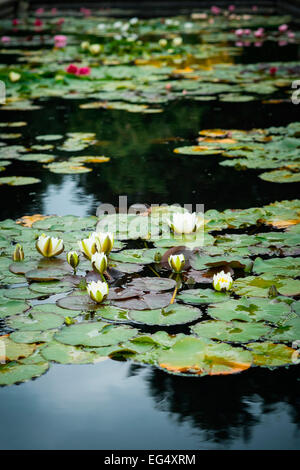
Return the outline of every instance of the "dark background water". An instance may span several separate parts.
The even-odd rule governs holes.
[[[0,389],[0,449],[294,449],[299,448],[299,367],[283,368],[272,371],[265,369],[252,369],[236,376],[196,378],[180,378],[151,367],[107,360],[95,365],[66,366],[53,364],[45,375],[33,381]],[[118,195],[128,195],[128,203],[203,203],[206,209],[244,208],[299,197],[299,186],[295,184],[279,184],[264,182],[258,178],[258,170],[239,172],[219,165],[220,156],[207,157],[175,155],[172,150],[178,146],[192,144],[201,128],[235,128],[242,129],[286,125],[299,119],[299,107],[288,102],[274,105],[259,102],[235,103],[179,101],[165,106],[162,114],[139,114],[108,110],[78,110],[79,101],[53,99],[42,102],[42,110],[21,112],[0,112],[1,121],[27,121],[29,126],[8,131],[23,133],[22,143],[29,146],[37,135],[73,132],[95,132],[100,145],[72,155],[107,155],[111,162],[93,166],[93,172],[81,175],[56,175],[44,169],[41,164],[32,162],[16,162],[7,168],[6,174],[41,177],[42,182],[36,185],[20,187],[0,187],[0,201],[1,219],[36,213],[65,215],[70,214],[78,215],[95,214],[97,206],[104,202],[118,204]],[[243,60],[251,63],[253,51],[246,51]],[[160,139],[172,139],[164,143]]]

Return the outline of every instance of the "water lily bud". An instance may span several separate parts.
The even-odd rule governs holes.
[[[168,221],[168,223],[173,232],[180,234],[186,233],[186,234],[194,232],[199,228],[201,224],[197,217],[196,213],[175,213],[174,215],[173,213],[172,221]]]
[[[268,297],[273,298],[273,297],[277,297],[279,294],[275,285],[271,285],[268,291]]]
[[[180,255],[172,255],[168,258],[168,262],[172,270],[176,273],[180,273],[182,270],[185,264],[185,258],[183,254],[178,254]]]
[[[162,256],[160,252],[156,252],[154,256],[154,259],[155,263],[160,263],[160,262],[162,258]]]
[[[100,53],[102,49],[102,45],[98,44],[93,44],[89,46],[89,52],[94,55],[96,55]]]
[[[93,254],[97,251],[96,244],[96,240],[94,235],[93,235],[88,238],[78,241],[78,246],[79,244],[80,249],[83,253],[88,259],[91,259]]]
[[[56,256],[62,253],[64,249],[64,247],[63,240],[55,237],[46,236],[45,234],[42,234],[38,239],[36,243],[36,249],[37,249],[39,253],[48,258]]]
[[[89,295],[92,300],[98,303],[100,303],[105,300],[108,294],[109,290],[108,284],[105,282],[100,282],[102,281],[95,282],[93,281],[87,285],[87,290]]]
[[[22,245],[21,245],[18,243],[15,247],[15,249],[12,257],[13,261],[17,262],[25,260],[24,259],[24,253]]]
[[[76,323],[76,319],[75,321],[74,318],[68,316],[66,317],[65,318],[64,323],[68,326]]]
[[[92,256],[91,260],[93,269],[95,269],[98,273],[102,275],[106,270],[108,264],[106,255],[102,252],[101,253],[97,252]]]
[[[12,72],[9,73],[9,77],[10,81],[14,83],[20,80],[21,78],[21,74],[12,71]]]
[[[108,232],[104,233],[98,233],[96,237],[96,243],[98,252],[102,252],[108,255],[112,249],[114,244],[114,237],[112,233]]]
[[[175,37],[172,42],[172,45],[175,47],[181,46],[183,42],[182,38],[180,37]]]
[[[88,50],[89,50],[90,46],[90,43],[87,41],[83,41],[81,44],[81,49],[85,51]]]
[[[215,290],[220,291],[226,291],[230,290],[233,284],[233,280],[230,273],[227,273],[227,274],[223,271],[221,271],[213,276],[213,286]]]
[[[161,47],[166,47],[168,43],[166,39],[163,38],[158,41],[158,42]]]
[[[75,270],[79,263],[79,256],[77,252],[75,251],[71,251],[67,253],[67,261],[70,266]]]

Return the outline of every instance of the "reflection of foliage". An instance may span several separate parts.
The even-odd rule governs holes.
[[[276,407],[286,404],[293,423],[299,426],[299,409],[297,405],[298,386],[296,370],[259,371],[258,369],[245,372],[241,375],[226,377],[202,378],[201,381],[191,378],[185,378],[167,375],[163,372],[153,369],[144,378],[148,386],[149,393],[155,401],[156,407],[165,412],[171,413],[172,417],[179,423],[190,423],[195,431],[204,432],[205,439],[218,444],[230,444],[234,439],[241,438],[248,444],[251,439],[251,434],[253,430],[262,420],[261,410],[266,415],[273,412]],[[137,375],[145,369],[132,364],[129,375]],[[269,444],[267,435],[265,436],[264,447]],[[186,379],[189,383],[187,387]]]

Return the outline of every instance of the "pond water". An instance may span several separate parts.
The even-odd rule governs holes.
[[[300,447],[299,406],[299,366],[273,370],[254,368],[232,376],[194,378],[173,376],[151,366],[108,359],[97,364],[81,365],[67,365],[53,364],[46,374],[25,383],[0,388],[0,449],[296,449]],[[219,164],[221,157],[217,155],[205,157],[179,155],[172,151],[177,147],[193,145],[200,129],[245,129],[285,126],[299,119],[299,108],[287,100],[280,103],[263,103],[261,99],[247,102],[197,101],[183,97],[161,105],[163,112],[150,114],[133,113],[120,110],[78,108],[86,99],[45,98],[38,100],[43,108],[37,110],[17,111],[0,110],[0,122],[24,121],[29,124],[21,129],[22,138],[8,142],[29,148],[40,134],[65,134],[71,132],[94,132],[97,146],[73,153],[77,155],[104,155],[111,158],[109,164],[92,165],[93,171],[85,174],[55,174],[44,168],[40,163],[15,160],[6,169],[5,176],[29,176],[42,179],[37,185],[14,187],[4,185],[0,187],[0,203],[1,219],[16,219],[25,215],[38,214],[74,215],[78,216],[95,215],[100,203],[111,203],[117,206],[121,195],[128,196],[128,203],[204,204],[205,210],[216,209],[259,207],[280,200],[292,200],[300,196],[297,183],[281,185],[258,179],[259,170],[238,171]],[[271,42],[260,48],[246,47],[234,62],[242,64],[251,64],[261,61],[295,61],[298,56],[298,44],[281,47]],[[0,60],[14,63],[15,56],[2,55]],[[64,157],[64,152],[56,149],[57,158]],[[4,132],[20,132],[12,128]]]

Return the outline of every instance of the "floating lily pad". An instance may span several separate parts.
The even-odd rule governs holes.
[[[78,310],[70,310],[70,308],[67,312],[65,309],[60,307],[53,303],[43,303],[39,304],[35,304],[31,309],[30,312],[33,313],[39,312],[54,313],[62,316],[65,317],[66,315],[70,317],[74,317],[78,315],[80,315],[79,314]]]
[[[127,283],[127,287],[130,287],[138,289],[143,291],[147,291],[156,292],[169,290],[174,289],[175,285],[176,287],[176,282],[172,279],[165,278],[145,277],[134,278],[128,285]]]
[[[50,268],[41,269],[37,269],[28,271],[25,273],[26,277],[27,280],[31,281],[35,281],[44,282],[58,280],[66,276],[66,271],[59,269],[52,268],[48,267]]]
[[[298,316],[297,318],[293,318],[289,320],[282,322],[282,324],[275,329],[268,335],[268,339],[272,341],[286,342],[290,342],[294,341],[299,340],[300,336],[300,319]]]
[[[41,163],[47,163],[51,162],[56,158],[49,154],[39,154],[29,153],[19,157],[18,160],[23,161],[35,161]]]
[[[264,321],[275,323],[286,318],[291,311],[291,307],[284,302],[280,302],[276,299],[253,298],[242,298],[238,300],[230,300],[227,302],[210,306],[207,311],[208,314],[215,319],[224,320],[226,321],[237,320],[249,322]]]
[[[260,178],[264,180],[269,182],[282,183],[291,183],[300,182],[300,171],[296,172],[294,172],[287,170],[273,170],[275,171],[266,172],[259,175]]]
[[[293,364],[295,365],[300,363],[299,356],[299,352],[294,349],[281,344],[276,344],[269,342],[263,342],[261,343],[250,343],[246,345],[251,351],[253,358],[254,364],[258,366],[265,367],[275,367],[289,365]]]
[[[217,344],[212,342],[208,342],[203,339],[199,339],[192,337],[187,337],[176,342],[173,347],[168,350],[161,353],[158,358],[158,362],[160,367],[169,372],[177,374],[183,374],[200,376],[211,375],[224,375],[237,373],[248,369],[252,363],[252,357],[249,351],[237,347],[233,347],[227,344]]]
[[[49,134],[47,135],[40,135],[36,137],[37,140],[46,141],[51,141],[58,140],[64,137],[62,136],[64,135],[54,134]]]
[[[28,310],[29,306],[26,302],[21,301],[17,300],[11,300],[4,298],[0,298],[0,318],[4,318],[8,316],[19,314],[20,314]]]
[[[9,364],[0,365],[0,385],[11,385],[15,383],[24,382],[31,379],[35,377],[39,377],[48,370],[49,366],[48,362],[44,362],[29,364],[25,364],[14,362],[7,363]]]
[[[18,287],[20,288],[16,288],[6,289],[3,293],[4,296],[10,299],[22,300],[25,299],[33,299],[41,297],[43,295],[40,293],[36,293],[32,291],[27,287]]]
[[[13,262],[9,267],[10,272],[14,273],[15,274],[24,274],[29,271],[36,267],[37,263],[34,261],[23,261],[21,262]]]
[[[110,258],[112,261],[116,261],[126,263],[127,263],[149,264],[154,262],[154,254],[152,251],[144,249],[130,249],[128,250],[124,250],[120,252],[110,254]]]
[[[19,316],[21,315],[12,316],[5,322],[12,328],[17,330],[28,331],[41,331],[53,329],[58,328],[64,323],[64,319],[60,316],[56,314],[50,313],[46,313],[39,312],[24,316]]]
[[[173,294],[163,293],[154,294],[150,293],[148,294],[144,294],[137,298],[133,298],[125,300],[114,300],[110,303],[113,305],[123,309],[142,310],[152,310],[167,307],[170,303]]]
[[[284,258],[273,258],[264,260],[260,258],[256,258],[253,267],[253,272],[257,274],[266,273],[274,273],[278,276],[297,277],[300,272],[300,258],[293,257],[286,257]]]
[[[43,331],[14,331],[14,332],[10,334],[10,338],[16,343],[24,343],[26,344],[50,342],[52,340],[53,336],[57,330],[47,330]]]
[[[251,268],[253,263],[250,259],[241,258],[237,256],[205,256],[198,254],[191,258],[190,262],[192,267],[197,270],[202,270],[208,267],[219,267],[220,270],[224,267],[228,266],[234,268],[238,268],[243,269],[247,272],[251,271]]]
[[[72,290],[72,285],[66,282],[52,281],[48,282],[37,282],[30,284],[29,289],[33,291],[34,292],[40,293],[46,295],[54,294],[58,294],[68,292]]]
[[[270,275],[266,275],[262,276],[250,276],[242,279],[238,279],[234,281],[233,287],[233,291],[237,294],[241,296],[246,296],[253,297],[251,296],[262,297],[268,297],[270,287],[274,285],[279,293],[279,294],[289,296],[294,296],[300,294],[300,281],[288,278],[275,278]]]
[[[266,337],[271,330],[271,328],[263,323],[245,322],[236,321],[226,322],[219,320],[211,320],[198,323],[191,327],[191,331],[200,337],[216,339],[223,341],[243,343],[245,342],[258,340],[262,337]]]
[[[161,309],[149,310],[145,310],[139,311],[133,310],[129,312],[129,318],[136,322],[149,325],[162,325],[166,326],[184,324],[189,323],[200,318],[202,314],[201,310],[197,308],[183,305],[181,304],[172,304],[165,308]]]
[[[183,291],[177,295],[177,299],[185,303],[192,304],[207,304],[211,303],[224,302],[230,299],[229,294],[221,292],[216,291],[211,289],[190,289]]]
[[[127,326],[118,326],[101,322],[84,322],[86,323],[77,324],[62,328],[55,336],[56,340],[62,343],[72,345],[74,346],[79,345],[95,347],[98,347],[114,345],[128,340],[138,334],[138,330]]]
[[[97,315],[98,315],[105,319],[120,322],[128,322],[129,320],[127,314],[128,314],[128,310],[109,305],[105,305],[101,306],[97,311]]]
[[[6,184],[12,186],[16,186],[29,185],[39,183],[41,182],[41,180],[37,178],[32,177],[12,176],[8,176],[10,177],[1,177],[0,180],[0,185]]]
[[[36,345],[18,344],[13,341],[10,337],[6,336],[0,336],[0,363],[4,361],[5,362],[13,361],[30,356],[34,351],[36,349]],[[3,352],[4,356],[2,357]]]
[[[95,363],[104,359],[94,352],[89,352],[84,350],[79,347],[64,344],[54,341],[45,346],[41,351],[42,356],[47,360],[57,362],[63,364],[82,364]]]

